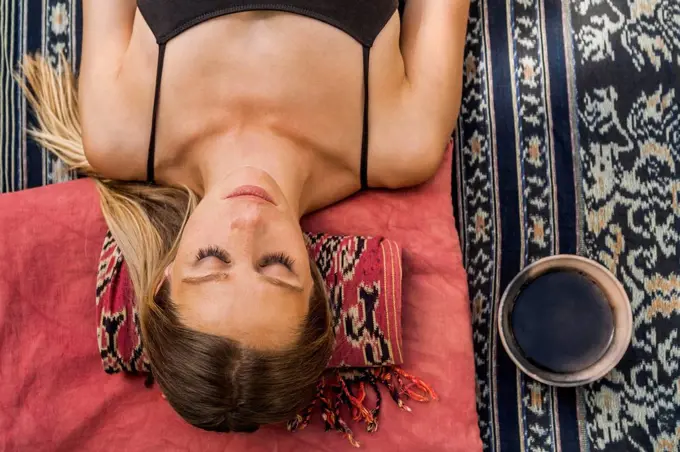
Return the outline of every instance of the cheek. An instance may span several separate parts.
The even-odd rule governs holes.
[[[285,243],[291,247],[291,252],[293,249],[297,252],[304,250],[306,250],[306,244],[303,233],[299,224],[291,222],[287,222],[279,228],[277,233],[281,238],[285,238]]]
[[[217,240],[218,241],[224,238],[226,233],[226,229],[219,220],[219,216],[214,215],[210,216],[197,212],[189,220],[184,230],[179,242],[178,259],[182,260],[194,258],[199,248],[205,247],[210,245]]]
[[[220,223],[217,216],[199,215],[190,219],[185,228],[182,240],[190,242],[195,242],[206,235],[213,234],[220,229]]]

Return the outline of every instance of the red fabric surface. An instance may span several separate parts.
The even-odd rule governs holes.
[[[252,435],[206,433],[188,425],[173,412],[156,389],[146,390],[137,378],[104,375],[96,349],[93,294],[105,225],[99,211],[96,191],[91,181],[84,180],[0,197],[0,450],[61,451],[252,451],[355,450],[338,434],[326,433],[316,424],[292,435],[279,427],[267,427]],[[399,243],[403,250],[403,337],[405,366],[434,386],[442,400],[424,406],[411,401],[412,414],[403,412],[386,400],[378,434],[355,431],[365,451],[481,451],[475,404],[475,389],[469,306],[465,274],[451,212],[450,163],[443,166],[434,180],[418,189],[398,192],[366,192],[305,220],[306,231],[353,235],[382,235]]]

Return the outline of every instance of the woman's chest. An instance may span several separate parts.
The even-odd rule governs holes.
[[[119,74],[117,96],[109,112],[111,121],[102,121],[102,127],[115,121],[117,129],[129,130],[128,147],[141,154],[148,149],[156,106],[155,150],[156,165],[182,162],[184,154],[205,137],[248,129],[271,130],[318,150],[334,162],[358,167],[357,156],[361,149],[365,107],[363,47],[342,31],[316,20],[285,13],[258,12],[236,14],[215,19],[188,30],[167,44],[161,74],[158,78],[158,45],[144,20],[138,13],[129,49]],[[378,121],[396,95],[403,77],[398,41],[399,20],[395,16],[382,32],[372,51],[371,64],[368,68],[371,119]]]

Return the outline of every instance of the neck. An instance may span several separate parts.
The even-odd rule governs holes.
[[[252,167],[265,171],[275,180],[293,210],[300,219],[310,206],[310,200],[305,189],[310,180],[311,166],[308,151],[291,140],[268,132],[255,131],[249,132],[234,133],[208,139],[196,147],[194,154],[198,170],[194,177],[193,186],[201,197],[221,183],[227,175],[239,167]]]

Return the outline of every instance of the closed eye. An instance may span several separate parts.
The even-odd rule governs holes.
[[[263,269],[275,265],[281,265],[297,277],[297,273],[293,269],[295,262],[293,258],[283,253],[274,253],[263,256],[257,264],[259,269]],[[211,257],[216,258],[227,264],[232,263],[229,253],[217,246],[211,246],[199,250],[196,256],[196,263]],[[226,280],[229,276],[229,272],[218,272],[196,277],[191,276],[181,279],[185,283],[195,285],[206,283]],[[299,285],[260,271],[260,277],[272,284],[292,290],[296,292],[304,292],[303,287]]]
[[[291,257],[283,253],[275,253],[271,254],[268,254],[262,257],[258,263],[259,268],[264,268],[273,265],[282,265],[290,271],[294,273],[293,267],[295,262]]]
[[[196,261],[198,262],[205,259],[209,257],[214,257],[222,261],[227,264],[231,264],[231,260],[229,254],[223,249],[217,246],[210,246],[206,248],[201,248],[198,252],[196,256]]]

